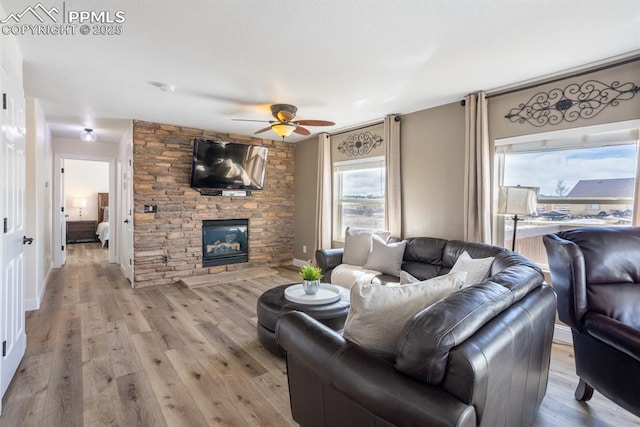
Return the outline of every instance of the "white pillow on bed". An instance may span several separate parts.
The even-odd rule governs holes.
[[[103,222],[108,222],[109,220],[109,207],[103,207]]]

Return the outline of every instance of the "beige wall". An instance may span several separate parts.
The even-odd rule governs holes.
[[[451,104],[406,115],[401,117],[401,154],[403,209],[402,223],[403,237],[428,236],[458,239],[462,237],[462,227],[464,159],[464,108],[457,103]],[[317,138],[296,143],[295,194],[296,200],[295,217],[294,257],[299,260],[315,259],[314,226],[316,211],[317,156]],[[303,245],[307,245],[307,254],[302,252]]]
[[[295,144],[295,171],[294,175],[295,189],[294,254],[294,259],[307,262],[310,260],[315,261],[315,234],[317,182],[318,148],[318,136],[308,140],[299,142]],[[305,254],[303,251],[305,245],[307,250]]]
[[[458,103],[454,103],[402,116],[401,127],[402,211],[402,221],[403,237],[416,237],[420,236],[439,237],[449,239],[461,239],[463,226],[464,152],[464,108]]]
[[[25,215],[25,235],[34,238],[33,244],[24,246],[25,265],[31,267],[25,269],[25,310],[35,310],[39,308],[46,289],[48,275],[52,266],[53,246],[52,220],[53,216],[52,203],[52,187],[53,189],[51,135],[40,104],[36,99],[29,97],[26,101],[26,165],[25,176],[26,180]]]

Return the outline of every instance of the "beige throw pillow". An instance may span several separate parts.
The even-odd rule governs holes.
[[[354,342],[377,355],[392,359],[395,354],[396,342],[401,333],[406,322],[420,311],[434,303],[460,289],[464,286],[466,274],[464,271],[441,276],[421,282],[399,286],[387,286],[376,284],[357,284],[352,287],[350,295],[351,303],[344,330],[344,337]]]
[[[391,243],[387,243],[382,238],[375,234],[372,234],[372,247],[365,264],[363,268],[379,271],[385,274],[396,276],[400,276],[402,261],[406,245],[406,241]]]
[[[372,235],[376,234],[379,236],[386,242],[390,236],[390,232],[381,230],[362,229],[347,227],[345,234],[345,242],[342,262],[349,265],[363,266],[366,262],[372,246]]]
[[[484,281],[488,276],[495,257],[492,257],[473,259],[465,250],[458,258],[449,272],[455,272],[462,271],[467,272],[466,285],[468,286],[480,283]]]

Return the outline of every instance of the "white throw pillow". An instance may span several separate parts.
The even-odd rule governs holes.
[[[366,262],[372,245],[372,235],[375,234],[379,236],[386,242],[390,236],[390,232],[380,230],[362,229],[347,227],[345,234],[345,242],[342,262],[351,265],[363,266]]]
[[[465,250],[458,258],[449,272],[455,272],[462,271],[467,272],[466,285],[468,286],[480,283],[484,281],[488,276],[495,257],[492,257],[473,259]]]
[[[406,245],[406,241],[391,243],[387,243],[381,238],[375,234],[372,237],[372,247],[365,264],[363,268],[379,271],[385,274],[396,276],[400,276],[402,261]]]
[[[393,358],[395,354],[396,342],[402,331],[406,322],[423,309],[460,289],[464,286],[466,272],[457,272],[441,276],[428,280],[402,286],[386,286],[378,284],[357,284],[352,287],[350,293],[351,303],[344,330],[344,337],[378,355],[388,358]]]
[[[355,266],[343,263],[334,268],[331,272],[331,283],[348,289],[358,283],[370,283],[375,276],[381,274],[379,271],[369,270],[359,266]]]

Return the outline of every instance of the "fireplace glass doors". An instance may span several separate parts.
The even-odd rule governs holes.
[[[230,220],[202,220],[202,241],[203,267],[207,267],[238,263],[248,262],[248,219],[234,219]]]

